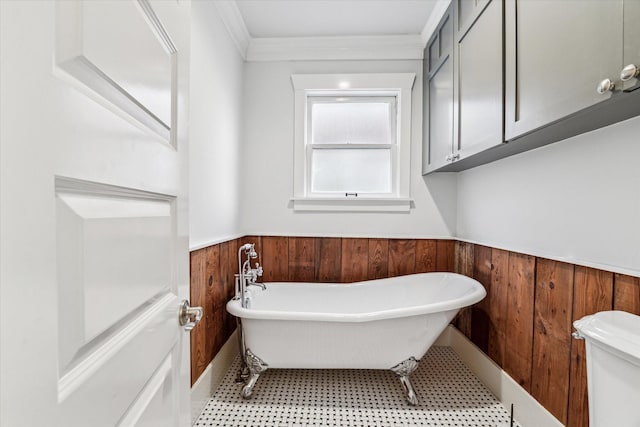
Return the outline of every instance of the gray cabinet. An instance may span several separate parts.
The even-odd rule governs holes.
[[[457,161],[503,143],[503,0],[455,0],[456,38],[454,63],[456,80],[454,86],[454,145],[452,161]]]
[[[507,0],[506,5],[506,87],[505,139],[511,140],[596,105],[610,100],[622,86],[619,75],[625,63],[625,50],[637,50],[639,17],[632,18],[632,9],[638,9],[638,0],[534,0]],[[595,89],[599,84],[603,84],[600,93]]]
[[[423,164],[423,173],[438,171],[461,171],[571,137],[640,115],[640,0],[453,0],[453,4],[425,50],[425,87],[430,91],[425,96],[425,142],[427,157]],[[430,46],[436,45],[444,27],[453,21],[453,45],[444,57],[441,49],[436,56]]]
[[[623,55],[624,63],[624,68],[621,74],[621,78],[625,78],[622,88],[627,91],[634,90],[640,88],[640,1],[636,0],[628,0],[623,3],[624,23],[624,31],[623,35],[624,39]],[[635,77],[628,78],[630,74],[631,69]],[[622,74],[627,74],[624,77]]]
[[[453,143],[453,88],[454,84],[453,63],[453,24],[452,7],[449,7],[426,46],[424,53],[423,80],[426,91],[423,101],[423,173],[427,173],[440,168],[448,163],[451,156]]]
[[[503,29],[503,2],[499,0],[455,0],[441,21],[436,31],[427,44],[424,55],[424,84],[427,89],[424,105],[424,120],[429,123],[424,128],[424,146],[423,173],[427,173],[441,168],[503,142]]]

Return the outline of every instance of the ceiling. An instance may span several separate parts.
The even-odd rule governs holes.
[[[421,34],[438,0],[236,0],[237,6],[251,38],[323,37],[330,36],[360,36],[417,35]]]

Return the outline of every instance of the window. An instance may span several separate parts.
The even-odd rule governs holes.
[[[293,204],[295,210],[408,211],[410,206],[409,191],[411,91],[415,74],[359,74],[355,75],[294,75],[296,130],[295,140],[294,191]]]

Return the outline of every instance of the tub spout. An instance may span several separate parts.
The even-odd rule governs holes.
[[[394,373],[400,377],[401,384],[402,384],[405,391],[407,400],[410,405],[415,406],[419,403],[415,392],[409,378],[412,372],[416,370],[418,366],[418,361],[413,357],[411,357],[391,368]]]
[[[252,396],[253,389],[260,375],[268,369],[268,365],[258,357],[252,353],[250,349],[247,349],[245,355],[248,371],[249,369],[249,376],[247,381],[242,389],[242,397],[248,399]]]

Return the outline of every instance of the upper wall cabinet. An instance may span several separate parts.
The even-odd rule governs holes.
[[[456,21],[454,69],[455,80],[454,91],[454,146],[451,161],[463,159],[485,150],[503,143],[503,2],[499,0],[455,0],[454,16]]]
[[[624,86],[620,79],[621,69],[630,63],[638,64],[637,37],[624,31],[637,32],[640,16],[631,17],[632,12],[625,14],[625,8],[638,9],[637,0],[593,0],[571,1],[543,0],[511,0],[506,2],[506,114],[505,131],[506,139],[510,140],[587,108],[609,100]],[[634,44],[636,58],[625,58],[625,49],[628,56],[634,56]],[[623,84],[629,86],[633,77]]]
[[[450,6],[426,46],[424,53],[423,72],[424,86],[429,95],[423,97],[423,139],[429,143],[424,145],[423,156],[423,174],[440,168],[448,164],[452,156],[453,144],[453,113],[454,81],[453,48],[454,40],[453,7]]]
[[[434,171],[471,156],[503,142],[503,8],[501,0],[455,0],[443,18],[438,28],[427,44],[425,51],[425,87],[428,91],[425,101],[425,157],[423,161],[423,173]]]
[[[622,90],[629,91],[640,88],[640,1],[627,0],[623,4],[624,21],[623,26],[624,30],[623,37],[624,46],[623,51],[624,67],[619,76],[623,82]]]
[[[424,132],[424,143],[427,160],[423,164],[423,173],[438,171],[460,171],[532,149],[640,115],[640,73],[640,0],[453,0],[454,41],[453,48],[453,93],[452,110],[453,132],[445,138],[435,139],[434,129],[447,129],[450,122],[442,119],[444,112],[450,111],[449,94],[444,95],[438,91],[428,45],[425,51],[425,109],[428,132]],[[445,151],[446,138],[451,138],[450,154]],[[443,22],[451,18],[449,11]],[[437,39],[437,31],[429,43]]]

